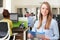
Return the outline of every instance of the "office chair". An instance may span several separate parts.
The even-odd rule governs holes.
[[[4,22],[0,21],[0,40],[9,40],[10,36],[10,31],[9,24],[6,22]]]
[[[0,40],[9,40],[10,38],[10,30],[9,23],[2,21],[0,21]],[[13,33],[13,39],[11,40],[15,40],[15,35],[19,34],[17,33]]]

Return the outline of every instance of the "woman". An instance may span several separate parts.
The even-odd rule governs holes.
[[[52,15],[50,6],[48,2],[43,2],[40,8],[40,11],[39,20],[37,21],[36,22],[34,25],[33,29],[32,27],[32,32],[41,33],[41,32],[46,33],[42,36],[43,35],[38,36],[39,40],[41,39],[44,40],[58,40],[59,36],[58,26],[57,21],[52,18]],[[28,33],[28,38],[33,38],[33,35],[30,33]]]
[[[2,14],[3,14],[4,19],[1,20],[7,22],[8,22],[10,26],[10,36],[11,36],[10,40],[12,39],[12,29],[13,25],[11,20],[10,19],[10,15],[7,9],[4,9]]]

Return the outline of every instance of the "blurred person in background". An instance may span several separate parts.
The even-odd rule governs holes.
[[[3,13],[3,17],[2,21],[8,22],[10,26],[10,37],[11,35],[10,40],[12,40],[13,39],[12,32],[13,25],[11,20],[10,19],[10,15],[8,10],[6,9],[4,9],[2,15]]]

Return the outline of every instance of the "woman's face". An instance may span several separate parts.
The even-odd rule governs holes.
[[[41,7],[41,12],[43,16],[47,16],[48,12],[49,12],[48,8],[46,4],[43,4]]]

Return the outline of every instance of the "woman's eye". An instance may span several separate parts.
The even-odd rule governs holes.
[[[44,9],[43,7],[42,9]]]
[[[48,8],[41,8],[44,9],[48,10]]]

